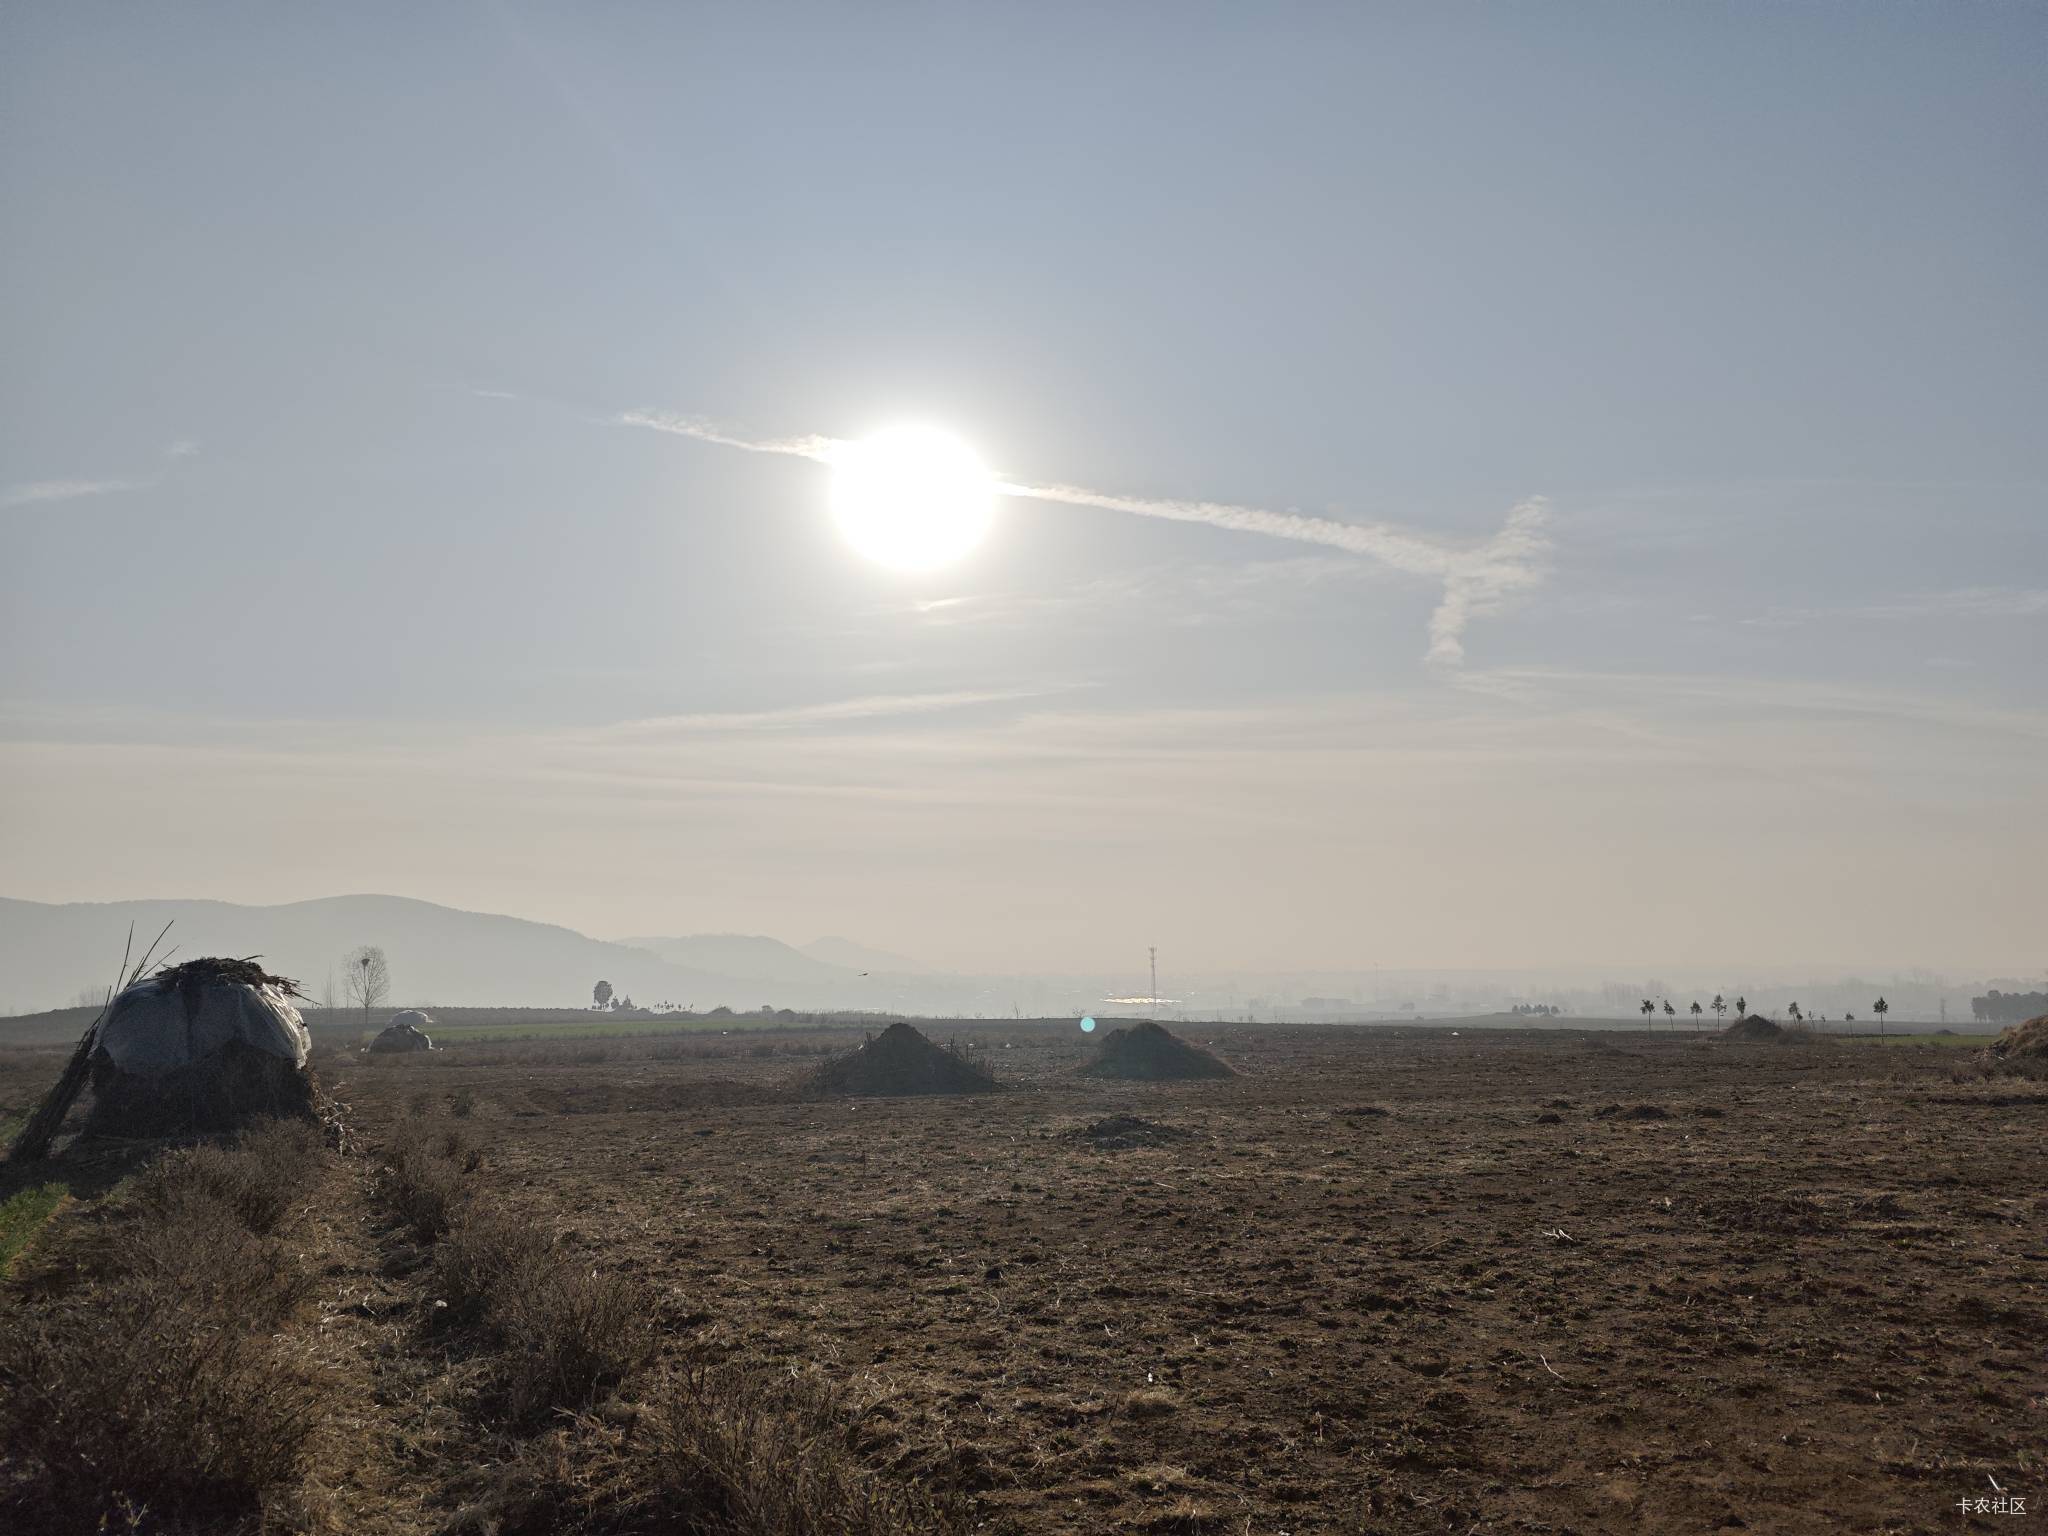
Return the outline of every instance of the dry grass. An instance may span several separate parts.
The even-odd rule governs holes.
[[[320,1160],[323,1145],[319,1126],[303,1121],[270,1119],[252,1126],[231,1146],[203,1144],[167,1152],[137,1178],[137,1199],[161,1216],[195,1203],[225,1207],[251,1234],[273,1233],[305,1195],[307,1178]]]
[[[627,1276],[595,1273],[569,1255],[550,1232],[531,1219],[476,1197],[470,1182],[481,1161],[459,1130],[410,1121],[402,1124],[373,1180],[373,1192],[399,1216],[415,1239],[432,1247],[428,1327],[435,1333],[461,1336],[490,1362],[482,1406],[489,1416],[514,1429],[531,1430],[558,1412],[585,1409],[651,1355],[656,1339],[645,1286]]]
[[[456,1528],[525,1536],[547,1533],[612,1536],[658,1531],[683,1536],[944,1536],[960,1527],[947,1508],[923,1490],[874,1468],[881,1446],[864,1415],[817,1377],[732,1365],[688,1369],[662,1381],[650,1403],[634,1413],[580,1418],[571,1429],[532,1444],[526,1456],[506,1468],[498,1486],[459,1519]]]
[[[669,1382],[638,1427],[630,1470],[642,1525],[745,1536],[901,1536],[949,1529],[941,1508],[921,1491],[872,1470],[865,1457],[874,1452],[861,1416],[849,1411],[831,1388],[817,1377],[738,1367],[687,1371]]]
[[[258,1130],[245,1148],[196,1148],[170,1155],[149,1171],[138,1199],[78,1236],[59,1271],[68,1288],[36,1305],[17,1295],[0,1302],[0,1434],[10,1474],[3,1505],[17,1529],[59,1532],[204,1524],[213,1529],[255,1519],[267,1494],[295,1481],[318,1410],[318,1386],[275,1332],[309,1295],[313,1284],[284,1245],[271,1236],[319,1157],[319,1142]]]

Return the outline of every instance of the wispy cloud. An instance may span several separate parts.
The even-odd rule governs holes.
[[[1539,585],[1547,577],[1550,551],[1548,504],[1538,497],[1514,506],[1499,533],[1477,545],[1455,543],[1386,523],[1354,523],[1216,501],[1129,496],[1061,483],[1041,484],[1004,480],[996,488],[1011,497],[1191,523],[1335,549],[1378,562],[1400,573],[1442,580],[1445,594],[1430,618],[1426,661],[1449,668],[1461,665],[1465,657],[1463,637],[1472,619],[1498,609],[1515,595]],[[792,456],[830,464],[846,441],[816,434],[785,438],[753,438],[703,419],[637,409],[619,415],[616,422],[744,451]]]
[[[876,695],[761,711],[686,714],[635,719],[605,728],[602,734],[611,738],[660,735],[791,730],[945,712],[1048,696],[1049,689],[991,691],[963,691],[897,695]]]
[[[1970,617],[2028,617],[2048,615],[2048,590],[1982,586],[1906,595],[1891,600],[1830,607],[1777,607],[1739,621],[1748,626],[1767,628],[1789,628],[1811,623],[1850,620],[1903,620]]]
[[[1613,710],[1615,718],[1639,719],[1653,713],[1717,720],[1716,732],[1733,720],[1746,728],[1803,729],[1823,720],[1883,722],[1922,731],[1929,740],[1941,741],[1941,733],[2048,740],[2048,711],[1887,688],[1771,677],[1657,674],[1540,667],[1471,670],[1458,677],[1459,688],[1509,701],[1548,717],[1562,717],[1589,706]]]
[[[0,508],[58,502],[125,492],[142,488],[147,482],[124,479],[53,479],[18,483],[0,490]]]

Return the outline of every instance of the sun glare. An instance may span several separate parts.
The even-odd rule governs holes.
[[[842,534],[855,549],[881,564],[906,572],[931,571],[958,560],[982,540],[994,519],[995,484],[989,472],[966,443],[936,428],[902,425],[842,446],[834,456],[833,515]]]

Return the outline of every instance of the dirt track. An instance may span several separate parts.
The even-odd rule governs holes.
[[[969,1496],[992,1530],[1249,1532],[2036,1529],[2048,1498],[2048,1084],[1950,1080],[1962,1052],[1849,1045],[1730,1047],[1679,1037],[1192,1028],[1242,1071],[1234,1080],[1171,1086],[1079,1081],[1080,1039],[1039,1029],[983,1032],[1014,1092],[995,1098],[763,1103],[814,1061],[758,1056],[740,1038],[677,1062],[620,1048],[614,1060],[551,1065],[483,1047],[347,1067],[343,1088],[372,1143],[401,1115],[464,1106],[494,1187],[572,1232],[597,1264],[627,1267],[676,1292],[712,1350],[803,1359],[892,1392],[903,1469]],[[1193,1133],[1162,1145],[1100,1146],[1072,1132],[1117,1112]],[[1962,1517],[1955,1501],[1991,1492],[1990,1479],[2029,1498],[2027,1517]]]

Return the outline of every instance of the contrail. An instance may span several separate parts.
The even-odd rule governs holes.
[[[1454,544],[1387,524],[1358,524],[1228,503],[1134,497],[1061,484],[1037,485],[998,480],[996,490],[1005,496],[1205,525],[1337,549],[1375,560],[1401,573],[1441,579],[1444,595],[1429,619],[1427,662],[1452,668],[1464,662],[1463,635],[1472,618],[1497,610],[1511,597],[1540,585],[1549,570],[1548,503],[1533,497],[1513,506],[1500,532],[1478,545]],[[751,439],[704,420],[641,410],[615,417],[619,424],[650,429],[744,451],[792,456],[830,464],[847,442],[818,434],[782,439]]]
[[[646,428],[699,441],[749,452],[790,456],[830,463],[846,441],[818,435],[808,435],[794,438],[762,440],[743,438],[709,421],[643,410],[626,412],[617,418],[619,424]]]
[[[1476,547],[1451,545],[1385,524],[1356,524],[1225,503],[1137,498],[1066,486],[1036,486],[999,483],[1001,493],[1025,498],[1196,523],[1333,548],[1370,558],[1402,573],[1440,578],[1445,592],[1429,623],[1428,662],[1455,667],[1465,659],[1461,636],[1472,617],[1498,609],[1512,594],[1538,586],[1547,572],[1547,502],[1535,497],[1513,507],[1500,533]]]

